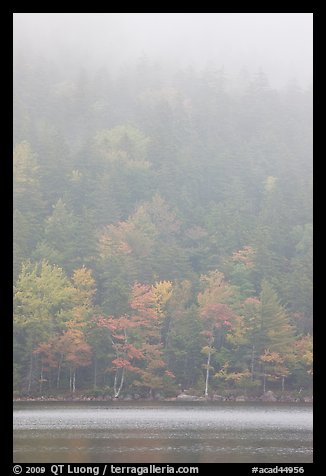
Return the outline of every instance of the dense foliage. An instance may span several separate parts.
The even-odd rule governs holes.
[[[145,59],[114,77],[106,70],[74,73],[54,67],[42,58],[31,60],[18,53],[15,59],[14,92],[14,387],[17,394],[58,394],[66,391],[113,395],[173,396],[186,389],[201,396],[224,392],[261,394],[265,390],[312,392],[312,94],[292,84],[280,91],[271,89],[263,73],[231,80],[221,71],[210,69],[200,72],[190,69],[177,72],[161,68]]]

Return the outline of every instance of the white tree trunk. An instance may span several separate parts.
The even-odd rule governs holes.
[[[96,389],[97,385],[97,359],[95,356],[94,361],[94,379],[93,388]]]
[[[42,392],[43,378],[43,362],[41,365],[40,380],[40,385],[39,389],[41,395]]]
[[[255,348],[253,344],[252,348],[251,363],[251,378],[253,382],[254,379],[254,360]]]
[[[208,391],[209,373],[210,368],[211,352],[211,348],[209,348],[209,351],[207,361],[206,377],[205,390],[205,397],[209,396],[208,395]]]
[[[72,392],[72,370],[70,367],[70,373],[69,384],[70,392]]]
[[[31,351],[30,366],[29,374],[28,387],[28,393],[30,393],[32,382],[33,365],[33,354]]]
[[[114,381],[114,398],[118,398],[122,389],[124,381],[125,369],[126,368],[122,368],[119,388],[117,388],[118,383],[118,379],[119,369],[116,370]],[[125,343],[127,343],[128,342],[126,330],[124,330],[125,339]],[[116,348],[115,343],[111,337],[111,341],[114,349],[115,348]],[[116,350],[116,356],[119,357],[119,352]]]
[[[122,368],[122,372],[121,375],[119,388],[117,390],[118,374],[119,370],[118,368],[115,375],[114,384],[114,398],[118,398],[122,389],[124,381],[124,376],[125,370],[126,369]]]

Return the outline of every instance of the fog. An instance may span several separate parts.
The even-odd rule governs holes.
[[[177,463],[198,452],[202,462],[217,462],[226,448],[225,462],[240,461],[246,454],[266,463],[281,455],[284,461],[310,462],[312,451],[311,431],[283,428],[269,403],[286,405],[290,414],[298,403],[313,403],[313,285],[312,160],[313,154],[312,13],[222,13],[202,14],[110,13],[106,14],[18,13],[14,15],[13,136],[13,232],[14,322],[13,370],[14,396],[19,400],[74,402],[92,405],[91,399],[126,410],[120,401],[136,409],[142,399],[147,405],[168,403],[180,407],[186,402],[199,404],[268,405],[268,432],[282,430],[284,439],[270,438],[278,443],[277,454],[266,453],[257,434],[261,429],[258,423],[251,426],[253,438],[245,440],[245,455],[238,443],[241,427],[232,429],[234,440],[225,431],[200,439],[201,427],[194,425],[189,440],[167,439],[156,422],[149,426],[146,440],[137,437],[140,429],[136,418],[125,429],[115,457],[125,461],[143,448],[150,448],[151,457],[160,463],[175,453]],[[28,438],[45,461],[61,457],[54,442],[59,430],[48,427],[46,449],[39,447],[32,429],[24,429],[24,438],[15,440],[16,457],[25,461],[27,456],[21,450]],[[112,437],[99,431],[98,442],[68,448],[76,463],[99,455],[101,447],[108,458]],[[78,415],[80,429],[92,430]],[[168,449],[159,445],[161,439],[168,442]],[[67,447],[60,435],[59,445]]]
[[[14,52],[28,56],[40,55],[54,61],[64,68],[98,68],[105,66],[113,72],[133,63],[144,56],[162,65],[193,66],[197,68],[215,67],[224,69],[225,73],[232,77],[245,69],[251,74],[263,69],[273,87],[280,87],[294,79],[303,87],[309,87],[312,81],[313,13],[14,13]]]

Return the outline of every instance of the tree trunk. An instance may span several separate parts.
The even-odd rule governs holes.
[[[48,387],[51,392],[52,389],[52,379],[53,373],[51,367],[50,367],[48,371]]]
[[[72,392],[75,393],[76,385],[76,369],[74,369],[73,373],[72,388]]]
[[[57,380],[57,388],[59,388],[60,382],[61,366],[62,366],[63,354],[61,354],[60,360],[58,365]]]
[[[93,388],[96,389],[97,385],[97,360],[95,356],[94,359],[94,379]]]
[[[43,378],[43,362],[41,365],[40,380],[40,384],[39,388],[40,394],[42,394],[42,390]]]
[[[209,396],[208,395],[208,390],[209,374],[210,366],[211,352],[211,348],[209,348],[209,351],[207,361],[206,377],[205,390],[205,397]]]
[[[254,378],[254,360],[255,348],[253,344],[252,348],[251,361],[251,379],[253,382]]]
[[[71,393],[72,391],[72,369],[70,368],[69,383],[69,387]]]
[[[283,375],[282,378],[282,392],[284,392],[285,377]]]
[[[114,395],[116,399],[117,389],[117,380],[118,368],[115,373],[114,382]]]
[[[266,390],[266,374],[264,371],[263,382],[263,391],[265,394]]]
[[[28,381],[28,393],[30,393],[32,384],[32,380],[33,366],[33,354],[31,351],[30,365]]]
[[[120,382],[119,388],[117,390],[118,374],[119,370],[118,368],[115,375],[114,384],[114,398],[118,398],[122,389],[124,381],[124,374],[125,370],[123,367],[122,370]]]

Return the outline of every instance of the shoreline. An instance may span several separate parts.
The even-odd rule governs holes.
[[[159,398],[143,398],[123,397],[115,398],[108,396],[87,396],[81,395],[77,396],[67,395],[44,397],[46,396],[17,397],[13,398],[13,403],[20,402],[94,402],[115,402],[119,403],[124,402],[182,402],[197,402],[208,403],[216,402],[249,403],[284,403],[313,404],[313,398],[312,396],[300,398],[288,395],[279,397],[272,395],[263,395],[259,397],[252,397],[240,396],[236,397],[232,396],[223,396],[215,395],[208,397],[200,397],[192,395],[181,394],[175,397]]]

